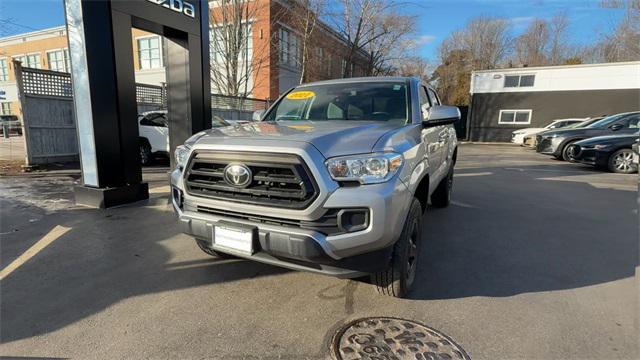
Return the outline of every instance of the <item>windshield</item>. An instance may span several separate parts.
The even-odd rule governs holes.
[[[582,128],[586,127],[591,124],[604,118],[600,117],[597,117],[599,118],[595,118],[573,124],[565,127],[566,129],[573,128]]]
[[[605,127],[618,120],[628,115],[629,114],[619,114],[607,117],[606,117],[599,120],[590,124],[591,125],[585,126],[588,128],[601,128]]]
[[[405,123],[408,119],[407,86],[406,82],[362,82],[360,83],[348,83],[302,86],[293,90],[271,109],[265,119],[267,121],[299,121],[303,120],[314,121],[345,120],[356,121],[360,120],[371,121],[396,121]]]

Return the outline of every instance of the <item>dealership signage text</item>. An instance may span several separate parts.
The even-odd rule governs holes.
[[[182,13],[192,18],[195,18],[195,9],[194,5],[188,2],[181,0],[147,0],[155,4],[160,5],[176,12]]]

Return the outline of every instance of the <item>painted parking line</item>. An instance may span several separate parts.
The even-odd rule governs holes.
[[[66,227],[58,225],[48,233],[26,251],[6,267],[0,271],[0,281],[9,275],[47,246],[68,232],[71,228]]]
[[[456,173],[455,172],[454,177],[467,177],[480,176],[484,176],[493,175],[493,173],[491,172],[478,172],[474,173]]]

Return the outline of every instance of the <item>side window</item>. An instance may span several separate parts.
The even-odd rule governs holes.
[[[640,114],[633,114],[628,117],[625,122],[625,127],[627,128],[631,128],[635,129],[640,127],[639,121],[640,123]]]
[[[344,119],[344,111],[339,107],[333,103],[332,102],[328,104],[327,109],[327,119],[331,120],[332,119]]]
[[[429,111],[428,111],[431,106],[427,94],[427,92],[424,86],[420,86],[419,94],[422,117],[423,120],[428,120]]]
[[[167,121],[166,117],[162,114],[154,113],[156,114],[150,114],[142,118],[141,122],[140,120],[140,125],[159,127],[167,127]]]
[[[435,92],[435,91],[429,88],[428,91],[429,96],[433,105],[441,105],[439,98]]]

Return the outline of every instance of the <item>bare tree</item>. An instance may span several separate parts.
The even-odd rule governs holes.
[[[416,77],[428,83],[430,79],[430,73],[432,69],[431,65],[424,58],[417,56],[413,56],[411,57],[404,57],[396,61],[392,74],[399,76],[409,76]]]
[[[489,17],[478,17],[468,22],[465,27],[453,33],[443,41],[439,48],[440,65],[435,70],[431,80],[435,85],[444,101],[448,103],[459,105],[467,105],[470,78],[472,70],[493,69],[505,64],[510,52],[513,41],[510,35],[509,23],[504,19]]]
[[[244,0],[217,0],[218,6],[213,8],[210,14],[211,33],[210,37],[211,65],[211,73],[212,90],[225,95],[238,96],[247,96],[251,94],[256,85],[257,75],[266,64],[270,42],[261,42],[258,46],[266,49],[257,49],[254,43],[252,23],[260,9],[260,2],[248,2]]]
[[[569,23],[567,15],[562,12],[549,20],[543,19],[535,19],[530,23],[525,32],[516,39],[515,48],[515,61],[520,64],[530,66],[553,65],[559,65],[565,63],[567,59],[573,58],[572,62],[576,62],[577,48],[567,40],[567,34]]]
[[[626,9],[622,19],[611,34],[604,35],[600,42],[596,46],[596,50],[599,55],[601,61],[611,62],[626,61],[632,61],[640,59],[640,0],[603,0],[600,6]]]
[[[409,38],[409,34],[413,34],[415,27],[415,18],[410,16],[402,15],[393,12],[380,16],[376,21],[382,35],[374,39],[367,45],[365,49],[368,55],[366,74],[375,76],[382,75],[388,75],[394,72],[396,68],[406,60],[415,58],[412,54],[416,47],[415,41]]]
[[[547,53],[547,47],[549,42],[550,34],[549,28],[547,22],[541,19],[534,19],[529,25],[524,33],[517,38],[515,48],[517,61],[521,64],[527,66],[539,66],[548,64]]]
[[[570,58],[575,58],[575,47],[570,44],[567,38],[569,24],[569,20],[566,13],[560,13],[553,17],[549,23],[549,36],[548,59],[551,64],[556,65],[564,63]]]
[[[321,46],[316,35],[318,31],[318,27],[322,26],[321,19],[325,14],[326,0],[288,0],[286,2],[289,8],[285,10],[286,14],[280,14],[281,17],[286,17],[289,25],[299,34],[299,46],[300,55],[295,57],[297,64],[300,69],[299,84],[310,81],[314,76],[313,66],[321,60],[317,58],[319,56],[313,52]]]
[[[513,39],[510,34],[509,22],[504,19],[492,17],[481,16],[473,19],[467,23],[464,28],[453,33],[448,39],[448,47],[467,51],[471,57],[474,69],[491,69],[495,68],[505,61],[510,52]]]
[[[379,70],[384,68],[394,55],[390,56],[393,45],[397,45],[415,29],[415,17],[402,14],[397,9],[398,3],[388,0],[340,0],[340,8],[332,16],[333,21],[340,34],[346,39],[349,45],[345,57],[346,63],[343,69],[342,77],[348,77],[353,76],[353,70],[359,59],[365,53],[368,57],[365,72],[369,74],[374,74]]]

